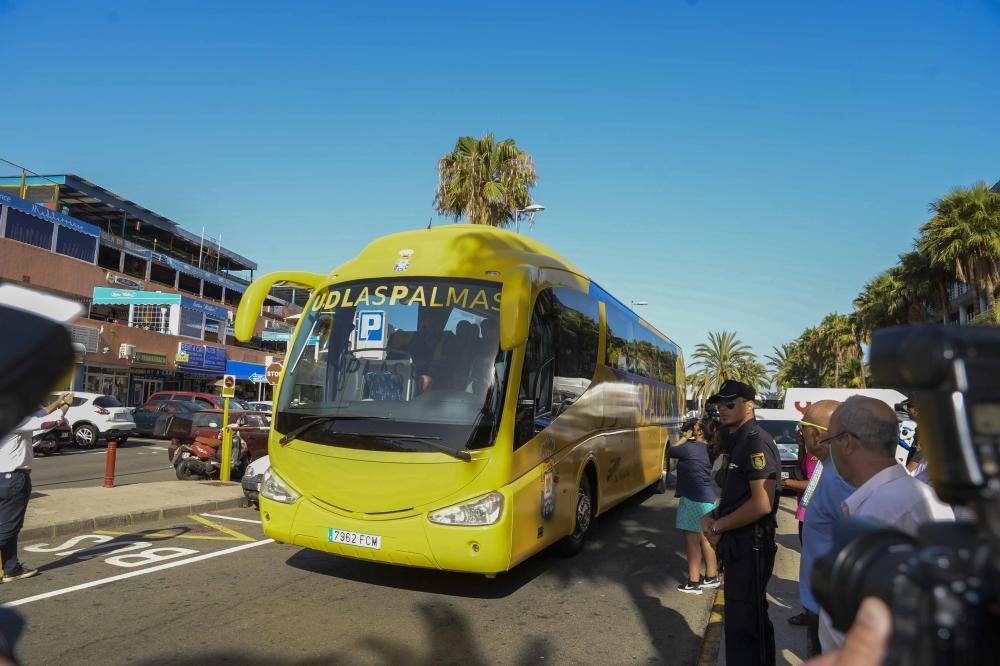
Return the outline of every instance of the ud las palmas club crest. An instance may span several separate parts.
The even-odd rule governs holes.
[[[752,453],[750,457],[750,461],[751,465],[754,469],[759,471],[764,469],[766,465],[764,454],[759,452],[760,453]]]
[[[395,264],[393,268],[395,272],[405,272],[409,267],[409,259],[412,255],[414,251],[411,249],[404,249],[399,252],[400,259]]]

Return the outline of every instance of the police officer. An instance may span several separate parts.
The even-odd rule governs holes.
[[[776,549],[775,538],[777,499],[776,485],[780,475],[780,458],[772,437],[758,425],[754,416],[755,389],[741,382],[727,379],[709,401],[717,406],[722,427],[724,448],[730,457],[728,467],[722,471],[722,491],[717,509],[703,517],[702,528],[710,542],[715,546],[725,574],[725,609],[724,622],[727,666],[748,664],[771,666],[775,665],[775,646],[773,626],[767,614],[766,588],[772,573]]]

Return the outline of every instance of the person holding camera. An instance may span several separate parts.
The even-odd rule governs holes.
[[[23,526],[26,511],[32,488],[30,474],[33,460],[32,449],[32,433],[39,429],[47,416],[59,408],[64,416],[72,402],[72,393],[66,392],[61,394],[55,401],[23,421],[0,440],[0,560],[2,564],[2,575],[0,583],[7,583],[34,576],[39,570],[24,567],[17,557],[18,536]]]
[[[677,460],[677,471],[676,496],[680,498],[676,516],[676,527],[684,533],[688,565],[687,580],[676,587],[680,592],[690,594],[702,594],[702,589],[720,587],[718,565],[714,549],[702,531],[701,518],[716,507],[716,495],[712,481],[705,421],[692,421],[684,424],[685,435],[691,435],[668,447],[668,455]],[[701,574],[702,558],[705,562],[705,576]]]
[[[843,503],[844,517],[865,517],[879,521],[915,536],[920,525],[932,521],[955,520],[952,508],[938,499],[931,487],[914,478],[894,459],[899,437],[896,413],[885,403],[869,397],[851,396],[833,413],[828,434],[820,443],[829,448],[829,456],[844,479],[857,488]],[[843,643],[844,635],[835,630],[828,614],[824,611],[820,616],[819,638],[824,652],[838,648]]]
[[[777,502],[776,486],[780,475],[780,460],[777,448],[771,436],[757,424],[754,414],[755,389],[744,383],[727,379],[709,401],[717,406],[729,463],[725,470],[718,507],[702,519],[703,532],[716,550],[725,572],[725,608],[724,625],[726,660],[729,666],[746,664],[775,665],[774,628],[768,616],[766,589],[772,574],[776,549],[775,537]]]

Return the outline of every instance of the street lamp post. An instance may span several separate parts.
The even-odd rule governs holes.
[[[519,233],[519,221],[521,213],[528,213],[529,218],[529,222],[532,226],[534,222],[534,215],[537,213],[545,210],[544,206],[537,204],[531,204],[522,209],[515,208],[514,213],[515,231]]]

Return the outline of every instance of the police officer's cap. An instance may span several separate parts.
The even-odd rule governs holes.
[[[735,380],[726,380],[720,387],[718,392],[709,397],[708,402],[713,403],[723,400],[730,400],[739,397],[752,402],[756,396],[756,391],[752,386]]]

